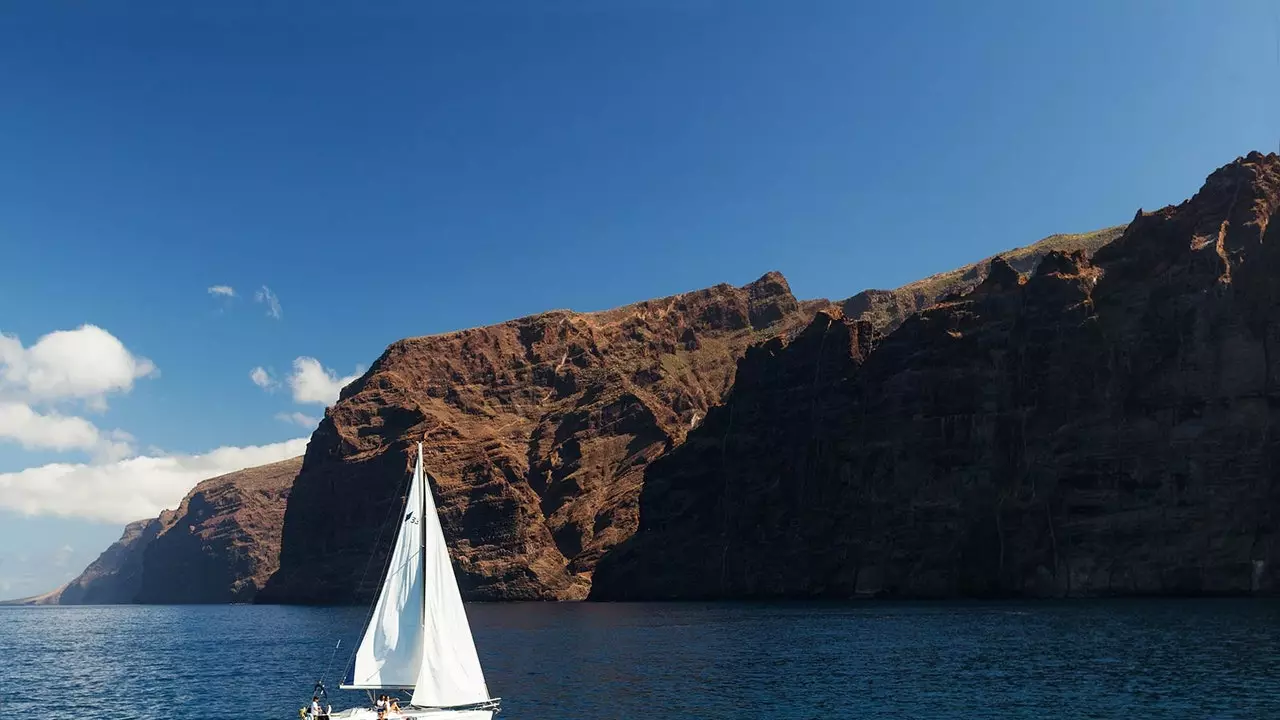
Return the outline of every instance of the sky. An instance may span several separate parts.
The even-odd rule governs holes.
[[[841,299],[868,287],[892,287],[1057,233],[1094,230],[1192,195],[1209,172],[1250,150],[1280,147],[1280,13],[1265,2],[758,2],[754,0],[469,2],[114,2],[29,1],[6,3],[0,21],[0,317],[0,598],[44,593],[69,579],[120,534],[123,524],[173,506],[201,478],[299,454],[326,405],[396,339],[481,325],[556,308],[590,311],[782,271],[798,297]]]

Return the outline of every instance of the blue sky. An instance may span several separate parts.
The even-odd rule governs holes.
[[[781,270],[798,296],[842,298],[868,287],[890,287],[1055,233],[1096,229],[1191,195],[1212,169],[1250,150],[1280,145],[1280,17],[1264,2],[880,3],[832,2],[547,2],[535,3],[215,3],[14,3],[0,17],[0,159],[0,329],[29,349],[45,334],[95,324],[159,370],[105,387],[106,410],[84,392],[30,403],[34,411],[84,418],[103,431],[128,432],[131,451],[156,458],[271,445],[310,434],[278,414],[320,415],[324,402],[296,402],[286,380],[297,358],[310,356],[340,379],[369,364],[397,338],[484,324],[554,308],[594,310]],[[49,589],[119,534],[119,524],[63,507],[71,518],[26,517],[8,504],[0,513],[0,596]],[[101,452],[28,447],[0,437],[0,474],[58,463],[110,464]],[[268,393],[248,379],[260,365],[282,386]],[[265,285],[279,299],[279,318],[253,298]],[[230,300],[206,292],[219,284],[236,289]],[[92,492],[114,492],[110,475]]]

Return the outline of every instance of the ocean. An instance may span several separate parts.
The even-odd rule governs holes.
[[[1063,602],[878,603],[468,604],[468,612],[490,690],[505,700],[498,720],[688,719],[693,720],[892,718],[923,720],[950,718],[1280,718],[1280,603],[1255,600],[1111,600]],[[5,718],[293,720],[341,639],[343,645],[324,678],[335,689],[365,619],[365,609],[262,606],[104,606],[100,607],[0,607],[0,710]],[[362,693],[331,692],[334,708],[363,701]]]

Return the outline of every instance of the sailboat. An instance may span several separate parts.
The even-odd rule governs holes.
[[[490,720],[499,709],[500,699],[490,697],[460,594],[432,494],[424,476],[422,443],[418,443],[418,455],[398,532],[379,595],[341,688],[368,691],[370,695],[412,692],[410,700],[398,710],[387,713],[386,719]],[[368,708],[355,708],[330,714],[329,718],[362,720],[378,718],[377,712]]]

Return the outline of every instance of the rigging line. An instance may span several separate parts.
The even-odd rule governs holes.
[[[339,639],[332,652],[330,657],[317,681],[317,687],[323,691],[324,689],[323,683],[328,674],[331,667],[332,663],[341,644],[341,639]],[[327,699],[327,691],[325,694]]]
[[[419,550],[410,556],[405,558],[404,562],[392,569],[389,563],[387,569],[386,576],[391,578],[392,574],[398,575],[403,572],[413,563],[421,557],[423,551]]]

